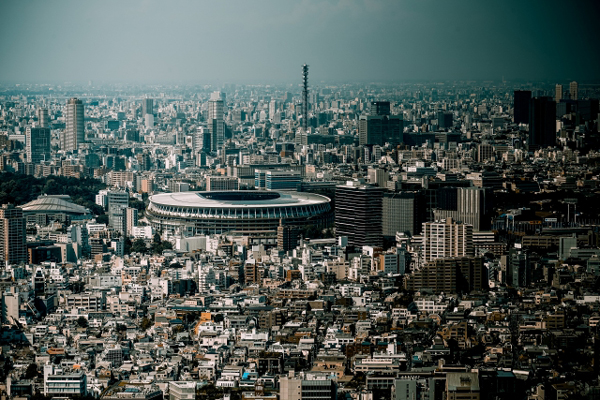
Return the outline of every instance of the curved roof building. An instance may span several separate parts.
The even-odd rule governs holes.
[[[90,210],[84,207],[73,203],[68,195],[58,195],[56,196],[50,195],[41,196],[37,199],[25,204],[21,206],[24,215],[41,214],[63,214],[78,217],[90,216]]]
[[[324,196],[301,192],[247,191],[212,191],[210,192],[186,192],[159,194],[150,197],[150,203],[147,209],[147,217],[156,230],[169,232],[184,231],[194,234],[212,234],[229,233],[246,235],[261,234],[276,235],[278,224],[299,226],[310,225],[324,226],[332,221],[330,199]]]

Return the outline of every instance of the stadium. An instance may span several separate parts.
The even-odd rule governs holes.
[[[150,203],[147,209],[147,219],[158,232],[174,234],[182,233],[187,235],[220,234],[224,233],[253,236],[276,236],[277,228],[280,224],[299,227],[311,225],[324,227],[332,222],[330,199],[324,196],[305,192],[245,191],[212,191],[208,192],[185,192],[158,194],[150,197]]]

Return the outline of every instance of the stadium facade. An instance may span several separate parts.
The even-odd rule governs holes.
[[[150,202],[146,213],[149,221],[158,232],[189,235],[224,234],[251,236],[276,237],[279,224],[286,226],[326,226],[332,223],[333,215],[330,204],[330,199],[324,196],[310,193],[289,191],[212,191],[210,192],[186,192],[159,194],[150,197]]]

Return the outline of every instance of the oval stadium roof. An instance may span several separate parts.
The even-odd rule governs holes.
[[[65,196],[41,196],[39,198],[21,206],[24,214],[49,213],[64,213],[74,215],[83,215],[90,214],[90,211],[86,208],[72,202]]]

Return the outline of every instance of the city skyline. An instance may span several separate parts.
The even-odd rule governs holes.
[[[585,82],[599,79],[594,67],[600,60],[598,53],[593,51],[595,34],[594,17],[600,9],[596,2],[582,0],[566,8],[557,2],[521,2],[511,1],[493,4],[470,1],[457,3],[445,2],[410,2],[374,1],[230,2],[226,4],[179,1],[172,3],[152,1],[85,3],[65,1],[52,3],[1,1],[0,9],[0,33],[6,39],[0,45],[2,82],[114,82],[147,83],[180,82],[280,83],[299,81],[297,66],[306,63],[319,66],[311,70],[311,82],[374,82],[438,80],[552,80]],[[577,40],[560,27],[569,21],[577,21]]]

